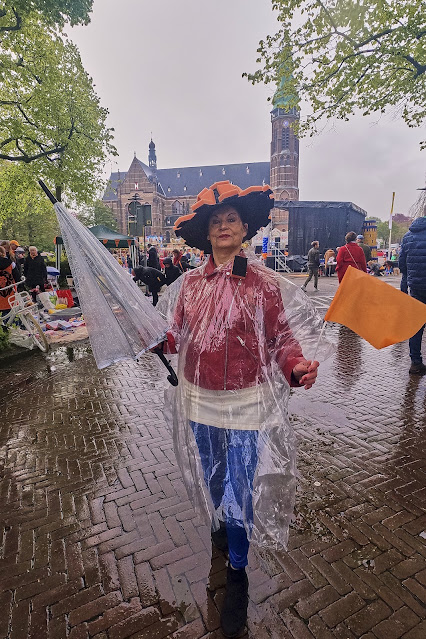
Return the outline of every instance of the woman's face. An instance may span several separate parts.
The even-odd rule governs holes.
[[[233,207],[227,206],[214,212],[209,219],[209,232],[207,239],[211,242],[213,250],[228,250],[230,251],[240,249],[242,243],[247,233],[248,228],[248,224],[243,224],[239,214]]]

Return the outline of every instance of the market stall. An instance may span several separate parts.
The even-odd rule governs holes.
[[[121,234],[102,225],[96,225],[98,226],[89,227],[89,229],[104,245],[107,249],[128,249],[133,263],[134,264],[138,264],[138,252],[134,238]],[[63,244],[63,240],[61,236],[58,236],[54,239],[55,247],[56,269],[60,270],[60,263]]]

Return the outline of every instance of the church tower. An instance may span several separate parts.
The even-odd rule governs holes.
[[[149,157],[148,155],[149,162],[149,166],[154,172],[157,168],[157,160],[156,155],[155,144],[151,137],[151,140],[149,144]]]
[[[286,79],[284,77],[273,98],[273,109],[271,113],[272,130],[270,176],[270,183],[276,201],[299,200],[298,176],[299,170],[299,138],[295,135],[292,124],[300,119],[299,113],[295,107],[289,107],[289,99],[285,93]]]

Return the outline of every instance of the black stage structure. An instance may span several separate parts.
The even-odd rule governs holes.
[[[279,201],[274,203],[276,208],[287,210],[289,214],[288,221],[288,249],[289,255],[306,255],[314,239],[319,241],[321,255],[328,249],[342,246],[345,242],[345,235],[351,230],[358,234],[362,233],[362,228],[367,212],[350,202],[304,201]]]

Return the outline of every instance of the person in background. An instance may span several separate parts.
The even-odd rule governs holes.
[[[24,263],[25,259],[25,249],[22,247],[18,247],[15,252],[15,261],[18,267],[19,264],[19,270],[22,277]]]
[[[182,270],[182,272],[185,272],[193,268],[187,258],[186,255],[182,255],[180,262],[180,266]]]
[[[181,251],[177,249],[173,249],[172,253],[173,257],[173,265],[179,268],[180,271],[183,272],[183,270],[181,262],[182,255]]]
[[[335,262],[335,251],[331,248],[326,251],[324,256],[325,266],[325,274],[327,277],[331,277],[334,272]]]
[[[336,270],[338,275],[338,281],[341,282],[345,274],[348,267],[351,266],[367,273],[367,266],[364,252],[360,246],[359,247],[356,241],[357,237],[355,232],[352,231],[347,233],[345,237],[346,244],[339,249],[336,260],[337,264]]]
[[[365,244],[364,241],[364,236],[360,234],[358,234],[356,239],[356,243],[361,247],[364,253],[366,262],[367,264],[371,259],[372,255],[371,254],[371,247]]]
[[[133,278],[135,282],[140,281],[147,285],[149,291],[152,295],[153,302],[153,306],[156,306],[158,302],[158,294],[162,287],[166,282],[165,275],[160,270],[149,267],[137,266],[132,271]]]
[[[401,291],[408,293],[408,288],[410,296],[426,304],[426,216],[415,219],[409,228],[409,231],[403,237],[399,258],[399,267],[402,274],[401,286]],[[415,375],[424,375],[426,372],[426,365],[423,363],[421,350],[424,326],[409,340],[409,344],[411,363],[409,373]]]
[[[182,273],[182,272],[178,267],[174,265],[171,257],[167,257],[163,259],[163,263],[165,272],[166,285],[168,286],[174,282]]]
[[[29,254],[24,263],[24,275],[26,279],[25,284],[30,291],[34,302],[36,302],[36,298],[37,292],[44,292],[47,279],[47,270],[45,262],[43,258],[39,253],[37,247],[33,246],[29,246]]]
[[[160,260],[158,254],[157,250],[155,246],[149,244],[148,247],[148,252],[147,267],[150,267],[159,270],[161,270]]]
[[[192,249],[191,255],[189,261],[190,266],[193,268],[197,267],[198,263],[197,262],[197,254],[196,249]]]
[[[318,274],[320,262],[319,245],[319,241],[313,241],[311,244],[311,248],[308,253],[308,276],[303,285],[302,290],[306,292],[306,287],[311,280],[314,276],[314,290],[318,292]]]
[[[7,314],[10,310],[9,299],[15,292],[15,288],[10,285],[20,281],[20,274],[16,268],[15,264],[6,253],[6,250],[4,246],[0,246],[0,289],[7,289],[5,290],[0,290],[0,315]]]

